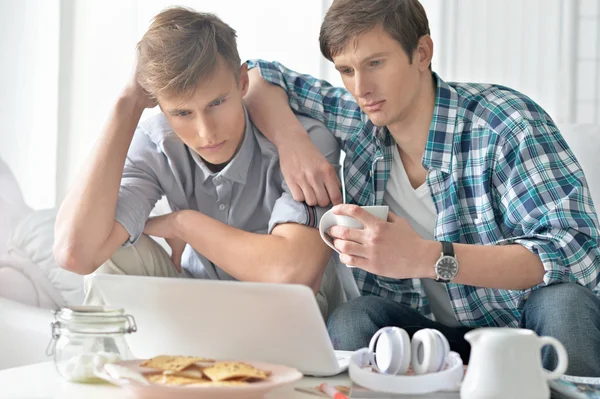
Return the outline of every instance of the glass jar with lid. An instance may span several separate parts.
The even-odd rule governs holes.
[[[79,382],[92,382],[100,380],[95,376],[94,369],[99,369],[106,363],[112,363],[133,358],[124,336],[138,330],[133,316],[124,314],[124,309],[96,306],[81,306],[64,308],[53,312],[56,320],[51,324],[52,330],[52,339],[47,351],[48,356],[53,356],[55,365],[60,375],[68,381]]]

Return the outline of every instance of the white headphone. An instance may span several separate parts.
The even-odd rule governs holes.
[[[412,343],[406,330],[396,327],[383,327],[372,338],[369,345],[370,363],[380,373],[396,375],[401,375],[407,373],[410,364],[415,374],[419,375],[441,371],[446,365],[450,347],[446,337],[436,329],[422,329],[413,334]]]
[[[416,332],[411,341],[406,331],[397,327],[383,327],[372,338],[368,348],[358,349],[351,357],[349,367],[349,376],[352,381],[361,386],[374,391],[395,394],[422,394],[440,391],[458,391],[463,377],[463,363],[459,354],[450,350],[448,341],[439,331],[432,329],[423,329]],[[408,370],[410,364],[416,375],[404,375]],[[372,372],[373,367],[378,372]]]

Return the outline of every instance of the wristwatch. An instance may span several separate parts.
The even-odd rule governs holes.
[[[458,262],[455,256],[454,251],[453,244],[450,242],[442,241],[442,252],[440,257],[437,261],[434,267],[435,271],[436,277],[435,281],[444,283],[448,283],[454,279],[458,272],[459,268]]]

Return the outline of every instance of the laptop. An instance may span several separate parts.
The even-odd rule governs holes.
[[[221,359],[252,360],[294,367],[306,375],[321,376],[337,375],[347,369],[352,351],[334,351],[322,316],[312,290],[302,285],[153,277],[98,274],[92,277],[92,283],[99,292],[107,306],[122,308],[135,319],[138,330],[126,338],[134,356],[138,358],[148,358],[159,355],[186,355]]]

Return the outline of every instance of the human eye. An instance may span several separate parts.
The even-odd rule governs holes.
[[[369,62],[369,65],[373,67],[377,67],[382,65],[383,63],[383,61],[381,60],[373,60]]]
[[[216,100],[211,103],[210,103],[209,107],[215,107],[220,105],[225,102],[225,99],[219,99],[217,100]]]
[[[351,68],[345,68],[341,70],[341,73],[344,75],[352,75],[353,73],[353,69]]]
[[[192,113],[190,111],[180,110],[175,113],[175,116],[180,117],[184,117]]]

